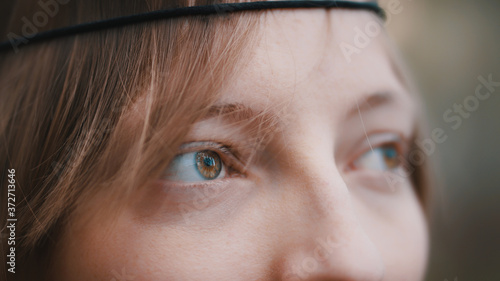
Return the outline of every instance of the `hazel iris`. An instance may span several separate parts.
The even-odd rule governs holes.
[[[208,180],[215,179],[220,174],[222,166],[222,162],[218,154],[212,151],[208,150],[204,150],[196,153],[195,157],[197,169],[201,176]]]

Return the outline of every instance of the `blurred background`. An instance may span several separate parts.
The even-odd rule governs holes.
[[[386,27],[398,45],[421,90],[427,108],[424,113],[430,122],[429,132],[435,128],[442,128],[448,137],[445,142],[436,146],[436,152],[432,154],[430,160],[435,163],[439,184],[434,191],[434,220],[432,224],[431,256],[426,281],[500,280],[500,86],[495,87],[489,98],[480,100],[474,98],[475,90],[481,83],[478,77],[482,76],[487,80],[491,74],[493,81],[500,82],[500,0],[439,0],[382,0],[380,4],[388,10],[389,6],[399,4],[399,13],[390,14]],[[448,122],[443,115],[447,112],[449,118],[460,118],[462,123],[458,126],[458,121]],[[464,115],[455,111],[455,104],[464,108]],[[480,92],[486,95],[488,91],[484,85]]]

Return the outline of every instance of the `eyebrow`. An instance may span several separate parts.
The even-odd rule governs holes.
[[[360,112],[364,112],[372,110],[372,109],[382,107],[382,106],[394,103],[395,99],[395,95],[391,92],[387,91],[379,91],[362,98],[358,99],[355,104],[351,106],[351,107],[347,112],[346,116],[349,117]]]
[[[212,105],[209,109],[207,114],[201,119],[204,120],[214,118],[220,118],[227,121],[236,123],[243,122],[251,123],[252,122],[259,121],[265,124],[260,124],[260,127],[267,128],[271,128],[280,123],[280,118],[270,110],[265,110],[255,109],[241,103],[227,103],[229,104]],[[346,112],[346,118],[357,115],[361,112],[368,112],[386,105],[394,104],[396,99],[395,94],[389,91],[378,91],[358,99]]]
[[[216,117],[220,117],[226,120],[234,122],[253,121],[262,118],[266,120],[275,118],[277,117],[268,111],[261,110],[257,110],[241,103],[231,103],[227,104],[215,105],[209,108],[208,113],[202,119],[207,119]]]

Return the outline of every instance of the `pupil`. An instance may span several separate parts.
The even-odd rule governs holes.
[[[396,153],[395,149],[389,148],[384,149],[385,151],[386,157],[389,158],[394,158],[396,157]]]
[[[201,176],[208,180],[215,179],[220,174],[222,166],[221,160],[217,153],[209,150],[204,150],[197,153],[195,158],[196,162],[197,169]]]
[[[209,166],[214,166],[215,164],[215,160],[213,158],[209,157],[205,157],[204,160],[203,159],[205,165],[211,167]]]

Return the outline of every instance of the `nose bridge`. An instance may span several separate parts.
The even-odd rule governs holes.
[[[333,159],[327,162],[321,161],[315,161],[315,157],[309,156],[294,165],[302,172],[294,179],[293,188],[297,188],[300,195],[297,200],[303,201],[293,205],[299,208],[295,213],[305,217],[295,221],[304,225],[295,227],[302,230],[290,239],[296,239],[286,250],[281,262],[283,266],[281,280],[382,280],[384,272],[384,266],[379,252],[361,225],[351,201],[351,195],[336,166]],[[325,157],[323,154],[317,157]]]

